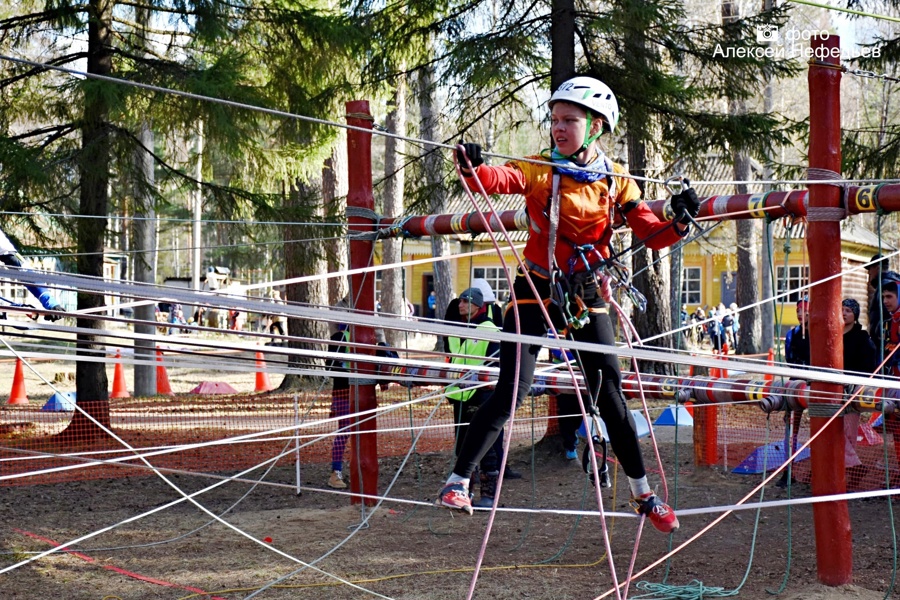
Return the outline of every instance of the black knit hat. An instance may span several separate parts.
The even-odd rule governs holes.
[[[854,315],[854,320],[857,321],[859,320],[860,312],[860,306],[859,302],[852,298],[847,298],[842,301],[842,307],[846,307],[851,309]]]

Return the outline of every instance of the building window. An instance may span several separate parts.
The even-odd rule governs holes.
[[[803,297],[808,296],[808,289],[802,289],[808,284],[809,278],[809,266],[801,265],[795,266],[788,266],[786,272],[784,266],[778,266],[776,272],[776,287],[778,298],[778,302],[791,303],[795,303]],[[781,296],[784,292],[790,292],[785,296]]]
[[[509,300],[509,284],[507,280],[506,273],[502,267],[479,267],[473,269],[473,279],[485,279],[494,292],[498,302],[505,302]]]
[[[682,273],[682,282],[681,305],[701,305],[702,272],[700,267],[685,267]]]

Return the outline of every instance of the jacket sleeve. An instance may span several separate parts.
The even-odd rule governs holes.
[[[794,364],[793,354],[791,348],[792,342],[792,338],[794,331],[793,327],[787,333],[785,339],[785,358],[788,363]]]
[[[328,346],[328,353],[340,353],[346,351],[346,347],[341,343],[343,340],[343,333],[339,331],[330,337],[331,342]],[[340,371],[345,371],[344,365],[344,361],[329,357],[326,360],[326,364],[329,369]]]
[[[498,166],[482,165],[477,168],[474,176],[464,179],[470,190],[477,191],[478,187],[474,180],[476,176],[488,194],[525,194],[526,184],[524,173],[513,163],[507,163],[506,165]]]
[[[659,250],[673,245],[685,236],[689,230],[685,228],[683,233],[678,231],[673,223],[668,221],[660,221],[646,204],[638,200],[637,205],[626,213],[626,221],[638,238],[646,241],[646,246],[653,250]]]

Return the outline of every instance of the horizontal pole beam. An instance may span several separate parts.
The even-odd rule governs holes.
[[[483,217],[477,212],[419,216],[400,218],[381,218],[377,223],[373,223],[373,229],[381,231],[381,237],[422,237],[434,235],[469,234],[477,235],[490,231],[500,231],[499,222],[508,231],[525,231],[529,225],[525,208],[496,213],[485,212]],[[808,194],[806,190],[776,191],[751,194],[721,195],[702,198],[698,218],[706,220],[739,220],[761,218],[777,219],[788,216],[799,218],[807,216]],[[848,215],[876,212],[880,209],[884,213],[900,211],[900,184],[880,184],[882,185],[849,186],[847,195]],[[672,218],[668,200],[651,200],[646,203],[657,217],[664,220]]]

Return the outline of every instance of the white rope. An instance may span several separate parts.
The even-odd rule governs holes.
[[[117,78],[6,55],[0,55],[0,59],[15,63],[115,84],[129,86],[149,91],[177,96],[199,101],[214,103],[240,109],[253,111],[277,117],[299,120],[311,123],[361,132],[371,135],[378,135],[433,148],[440,148],[455,151],[457,145],[406,136],[371,128],[354,126],[339,122],[320,119],[280,110],[266,108],[238,102]],[[738,181],[732,180],[706,180],[694,182],[694,185],[725,185],[754,184],[776,185],[785,184],[791,185],[873,183],[900,183],[900,179],[890,179],[878,180],[859,178],[834,180],[788,179]],[[572,165],[571,169],[664,185],[665,179],[638,176],[630,174],[612,173],[598,169],[583,168]],[[509,161],[517,161],[535,164],[548,164],[547,160],[538,160],[483,151],[483,155]]]

